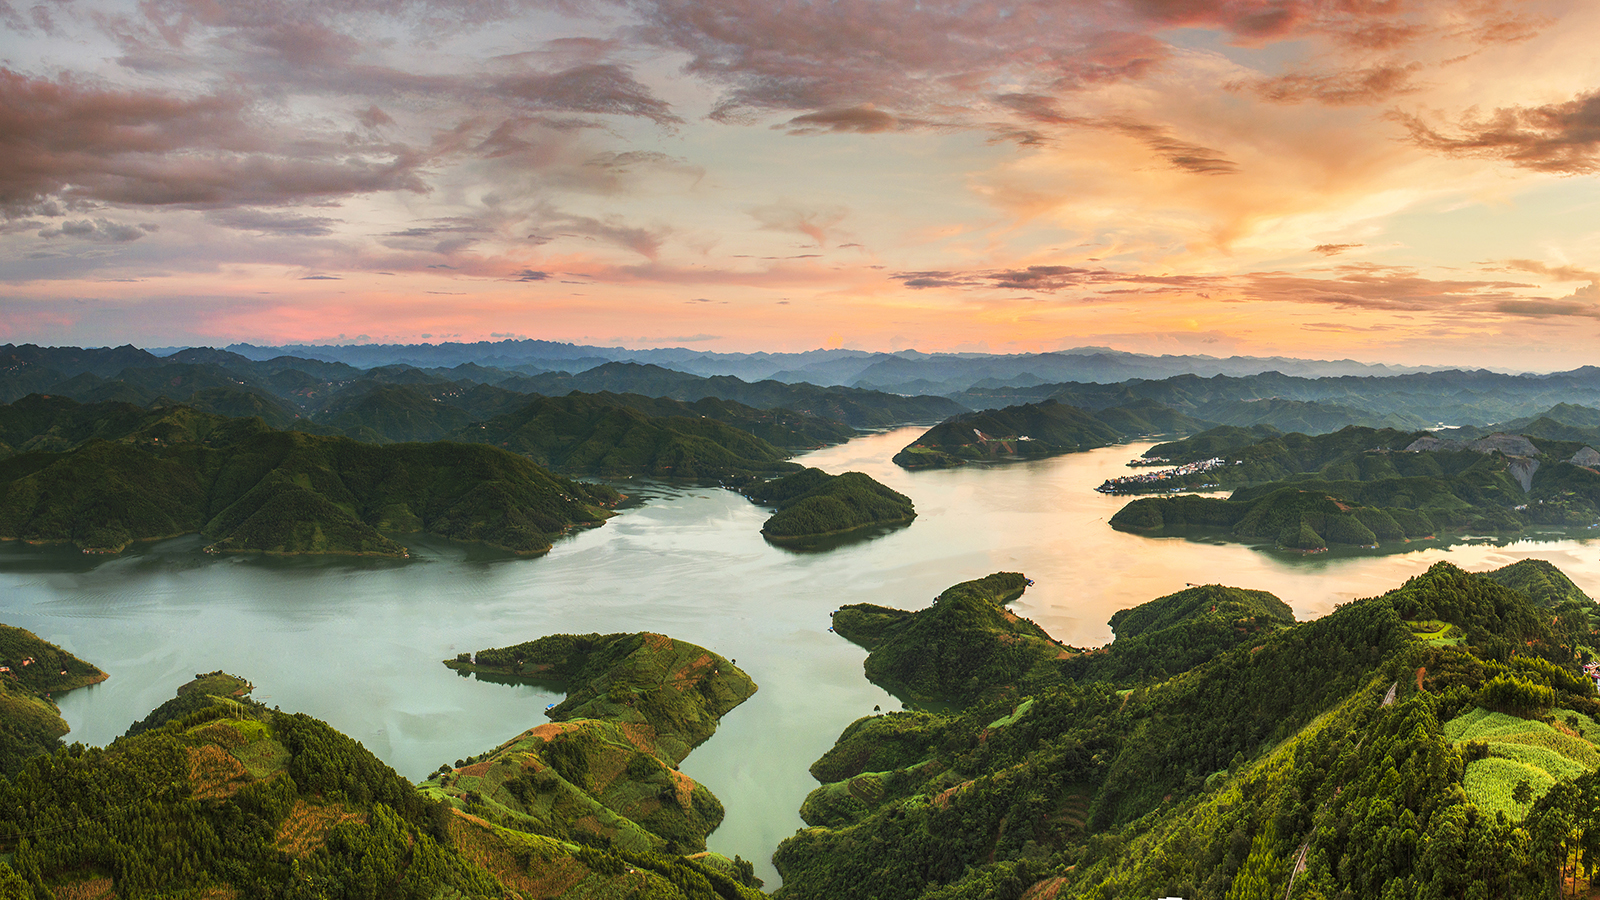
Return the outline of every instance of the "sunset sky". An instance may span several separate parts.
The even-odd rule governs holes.
[[[696,0],[448,1],[0,0],[0,341],[87,345],[479,340],[513,336],[632,347],[685,346],[708,350],[900,349],[1022,352],[1099,345],[1140,352],[1271,355],[1550,370],[1600,362],[1600,3],[1367,1],[1159,0],[1029,2]]]

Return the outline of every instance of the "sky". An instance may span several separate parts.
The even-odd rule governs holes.
[[[1267,355],[1548,371],[1597,362],[1600,314],[1600,3],[1533,0],[1051,0],[1009,3],[932,0],[458,0],[250,0],[0,0],[0,341],[84,346],[467,341],[525,337],[611,346],[790,351],[827,347],[1019,353],[1102,345],[1135,352]]]

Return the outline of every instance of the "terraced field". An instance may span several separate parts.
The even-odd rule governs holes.
[[[1564,726],[1563,730],[1543,722],[1490,711],[1478,707],[1444,724],[1445,737],[1454,743],[1480,742],[1488,746],[1489,756],[1468,763],[1464,780],[1468,799],[1487,812],[1503,811],[1514,820],[1522,818],[1534,802],[1559,781],[1571,779],[1600,768],[1600,753],[1588,736],[1600,736],[1600,727],[1589,717],[1567,710],[1555,710],[1554,718]],[[1530,788],[1529,799],[1521,804],[1513,798],[1518,784],[1525,781]]]

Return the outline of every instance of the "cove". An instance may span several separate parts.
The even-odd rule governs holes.
[[[615,486],[641,500],[601,527],[563,538],[544,558],[517,559],[440,542],[412,541],[413,561],[208,557],[199,538],[178,538],[108,558],[16,544],[0,545],[0,622],[27,628],[110,672],[110,681],[60,698],[73,740],[106,744],[197,673],[222,668],[253,680],[257,700],[324,718],[415,781],[445,762],[481,752],[543,719],[543,708],[560,697],[538,687],[464,679],[439,663],[459,652],[513,643],[555,632],[659,631],[732,657],[761,686],[682,767],[722,799],[728,815],[710,847],[754,861],[771,888],[777,879],[767,860],[778,841],[802,826],[797,807],[815,785],[806,770],[851,720],[900,703],[861,677],[862,651],[827,631],[830,611],[856,601],[918,609],[949,585],[1000,570],[1023,571],[1037,583],[1012,607],[1067,643],[1088,647],[1110,640],[1110,614],[1194,583],[1216,582],[1271,591],[1289,603],[1301,620],[1323,615],[1338,603],[1383,592],[1442,559],[1478,571],[1532,556],[1552,561],[1591,594],[1600,592],[1600,549],[1588,538],[1433,546],[1396,553],[1358,552],[1309,556],[1115,532],[1105,522],[1126,500],[1092,491],[1149,445],[1133,444],[1031,462],[907,473],[889,459],[923,429],[909,428],[864,437],[799,458],[830,472],[863,471],[914,500],[919,517],[909,525],[818,552],[773,547],[758,533],[769,512],[724,489],[625,480]]]

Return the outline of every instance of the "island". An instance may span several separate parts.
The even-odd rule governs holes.
[[[745,496],[757,503],[775,507],[775,513],[763,524],[762,535],[773,543],[796,545],[879,527],[910,523],[917,516],[911,499],[887,487],[864,473],[852,472],[832,475],[816,468],[807,469],[764,483],[753,484],[745,488]]]
[[[1153,447],[1146,456],[1173,467],[1109,480],[1099,490],[1110,493],[1161,492],[1170,496],[1134,499],[1110,519],[1113,528],[1149,535],[1189,535],[1271,543],[1288,551],[1319,552],[1338,545],[1372,548],[1452,534],[1515,534],[1529,527],[1585,527],[1600,519],[1600,472],[1588,465],[1592,448],[1579,443],[1495,432],[1469,441],[1443,439],[1433,434],[1351,427],[1325,435],[1281,434],[1262,426],[1252,429],[1216,429],[1179,442]],[[1228,498],[1170,494],[1189,488],[1233,488]]]
[[[906,469],[949,468],[979,461],[1039,458],[1102,447],[1138,436],[1195,432],[1207,427],[1205,423],[1149,400],[1093,412],[1050,399],[1038,402],[952,416],[922,435],[895,455],[892,461]]]

